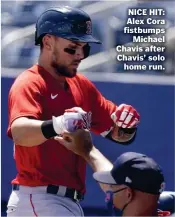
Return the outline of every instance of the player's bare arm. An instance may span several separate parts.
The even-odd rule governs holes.
[[[27,118],[26,117],[22,117],[17,119],[12,123],[11,128],[11,129],[13,140],[15,143],[17,145],[30,147],[39,145],[46,141],[47,140],[44,136],[41,129],[41,124],[42,126],[43,121],[36,120]]]
[[[74,107],[76,108],[67,109],[63,115],[57,117],[53,116],[51,120],[43,121],[32,119],[26,117],[22,117],[18,118],[12,123],[11,128],[12,136],[14,141],[17,145],[30,147],[39,145],[46,141],[48,139],[50,139],[57,135],[61,135],[64,131],[66,129],[70,131],[74,131],[79,128],[88,128],[89,124],[89,122],[87,118],[84,117],[88,115],[88,114],[80,108],[78,107]],[[86,119],[86,122],[84,122],[84,119]]]
[[[94,172],[103,171],[108,171],[112,169],[112,164],[97,148],[93,145],[91,136],[90,132],[86,129],[80,129],[72,133],[68,132],[64,132],[63,135],[63,137],[55,137],[55,141],[56,140],[63,145],[68,149],[75,153],[75,154],[79,155],[85,159],[87,163],[91,166]],[[109,189],[109,185],[101,184],[100,182],[100,187],[101,187],[103,191],[107,191]]]

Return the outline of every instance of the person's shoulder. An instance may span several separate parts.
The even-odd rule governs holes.
[[[40,78],[40,74],[38,72],[35,67],[35,65],[25,70],[17,76],[16,80],[14,81],[22,81],[20,80],[27,81],[35,81],[37,77],[38,80]]]
[[[77,73],[76,77],[75,75],[75,79],[82,81],[89,81],[89,79],[84,75],[80,73]]]
[[[76,73],[78,74],[74,77],[75,81],[77,81],[80,85],[84,85],[88,87],[91,87],[93,84],[86,76],[80,73]]]
[[[36,68],[32,67],[30,68],[29,68],[25,70],[17,76],[12,85],[11,89],[15,88],[15,89],[17,88],[18,89],[22,87],[25,87],[34,85],[40,87],[42,84],[42,80],[40,79],[42,79],[40,75],[35,69]]]

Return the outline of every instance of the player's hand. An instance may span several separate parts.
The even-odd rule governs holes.
[[[140,120],[140,116],[139,114],[131,105],[121,104],[111,116],[114,122],[115,123],[113,128],[110,133],[112,139],[118,142],[125,143],[132,140],[133,139],[136,132],[137,126]]]
[[[62,136],[63,137],[56,136],[55,139],[56,140],[61,144],[65,146],[68,150],[70,150],[76,154],[81,156],[84,158],[86,158],[89,154],[93,147],[92,140],[90,132],[86,129],[80,129],[73,132],[67,132],[65,131]]]
[[[121,104],[121,105],[117,107],[116,111],[113,113],[112,113],[111,117],[114,122],[118,127],[125,128],[133,128],[137,127],[138,124],[140,120],[140,116],[139,114],[131,105]]]
[[[91,112],[87,112],[85,111],[80,107],[74,107],[70,109],[66,109],[64,114],[65,116],[68,115],[69,117],[70,113],[74,113],[78,115],[82,121],[82,126],[80,123],[80,126],[78,125],[77,129],[87,129],[89,130],[91,126]]]
[[[77,130],[78,129],[89,129],[91,124],[91,114],[85,111],[79,107],[75,107],[70,109],[65,110],[65,112],[62,116],[56,117],[53,116],[52,118],[53,122],[53,126],[55,131],[58,135],[61,135],[65,130],[69,132],[73,132]]]

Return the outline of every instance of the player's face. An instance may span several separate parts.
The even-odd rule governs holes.
[[[81,61],[84,57],[83,47],[88,43],[83,43],[70,41],[62,38],[59,38],[55,37],[55,43],[53,48],[52,55],[51,65],[55,68],[57,73],[62,75],[66,77],[70,77],[70,78],[75,76],[77,72],[77,69]]]
[[[127,199],[128,194],[127,190],[128,188],[124,185],[111,185],[111,189],[114,193],[115,191],[116,193],[113,194],[113,203],[115,207],[116,208],[122,210],[126,203],[127,203],[127,201],[128,197]],[[118,192],[116,192],[117,190]]]

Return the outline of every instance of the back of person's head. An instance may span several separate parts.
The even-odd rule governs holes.
[[[94,173],[93,177],[99,182],[100,182],[113,185],[121,185],[123,184],[132,188],[133,189],[146,193],[152,194],[155,195],[159,195],[164,189],[165,185],[164,178],[162,170],[158,164],[151,158],[143,154],[132,152],[127,152],[121,155],[120,155],[114,163],[114,165],[111,171],[99,172]]]
[[[160,195],[164,189],[165,185],[164,178],[162,171],[159,165],[151,158],[143,154],[132,152],[126,152],[118,157],[114,163],[113,167],[111,171],[99,172],[94,173],[93,177],[99,182],[111,185],[111,187],[113,194],[113,202],[115,207],[123,211],[129,205],[136,206],[138,210],[142,207],[143,212],[147,208],[155,209]]]

